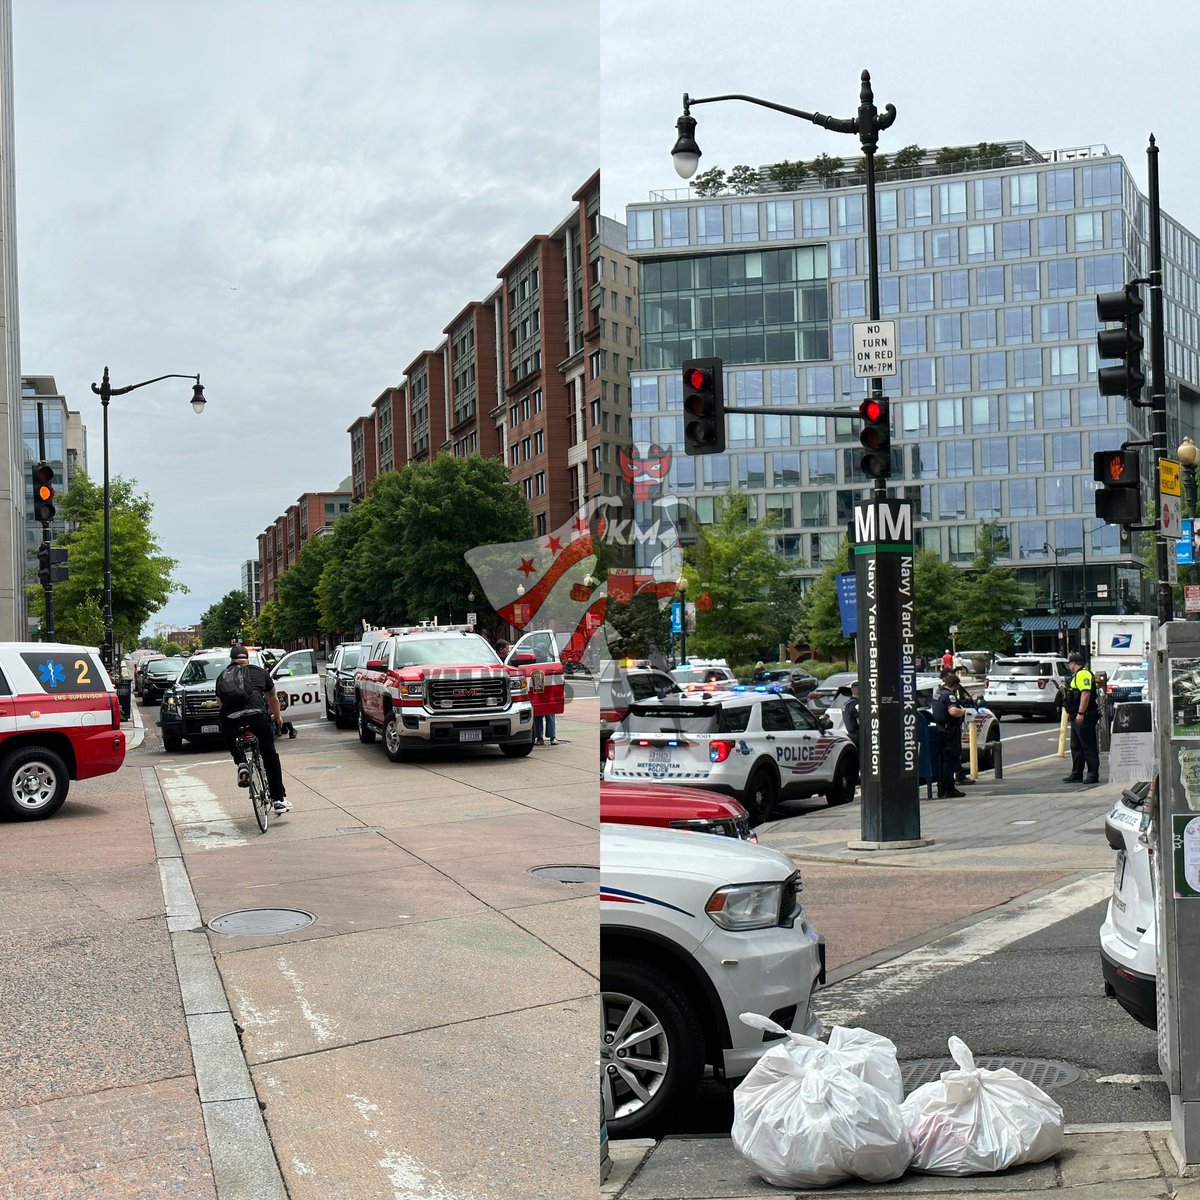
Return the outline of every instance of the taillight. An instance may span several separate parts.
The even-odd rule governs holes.
[[[1107,684],[1107,694],[1112,695],[1114,689],[1112,684]]]
[[[615,744],[611,739],[606,746],[606,757],[610,760],[615,760]]]
[[[725,762],[734,748],[734,743],[730,741],[711,741],[709,745],[709,754],[710,762],[715,763]]]
[[[1044,690],[1047,685],[1048,680],[1044,678],[1040,678],[1038,681],[1039,690]]]
[[[120,729],[121,719],[119,701],[117,695],[113,692],[108,694],[110,706],[111,726],[114,729]]]
[[[617,724],[623,721],[628,710],[626,709],[609,708],[601,710],[601,720],[611,723]]]

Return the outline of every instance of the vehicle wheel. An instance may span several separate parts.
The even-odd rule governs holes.
[[[375,733],[369,726],[361,705],[356,709],[358,736],[361,744],[373,744],[376,737]]]
[[[601,965],[602,1020],[601,1035],[602,1089],[605,1119],[610,1137],[626,1137],[661,1120],[675,1104],[691,1097],[700,1082],[703,1065],[701,1023],[694,1004],[672,979],[637,961],[617,959]]]
[[[826,796],[829,806],[836,806],[846,804],[852,800],[858,780],[858,764],[853,754],[844,751],[838,762],[831,787]]]
[[[183,745],[183,736],[164,733],[162,739],[164,750],[171,752],[181,750]]]
[[[383,743],[385,752],[390,761],[397,763],[406,762],[410,757],[410,751],[404,746],[400,726],[399,715],[392,709],[386,714],[383,733]]]
[[[325,701],[325,716],[327,720],[333,721],[337,721],[337,713],[333,705],[330,704],[327,695]]]
[[[335,727],[338,729],[348,729],[354,727],[354,718],[352,714],[346,714],[339,705],[335,709]]]
[[[61,756],[48,748],[28,746],[12,751],[0,764],[0,811],[11,817],[26,820],[44,819],[56,813],[64,802],[69,788],[69,772]]]
[[[513,757],[523,757],[529,755],[533,748],[532,734],[528,741],[519,743],[502,743],[500,747],[502,751],[506,756]]]
[[[779,795],[779,786],[777,778],[770,767],[764,765],[756,768],[748,781],[743,802],[749,814],[751,824],[757,826],[768,819]]]

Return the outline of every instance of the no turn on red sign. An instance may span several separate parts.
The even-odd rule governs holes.
[[[858,322],[852,323],[853,375],[858,378],[871,378],[898,374],[897,349],[897,322],[893,320]]]

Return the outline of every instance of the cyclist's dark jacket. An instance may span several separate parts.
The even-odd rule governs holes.
[[[258,666],[243,664],[230,664],[216,680],[216,694],[221,704],[221,717],[232,717],[247,712],[269,712],[266,696],[274,692],[275,688],[269,672]],[[242,666],[246,670],[251,687],[251,702],[248,706],[240,696],[222,695],[222,682],[225,681],[227,690],[230,682],[225,678]]]

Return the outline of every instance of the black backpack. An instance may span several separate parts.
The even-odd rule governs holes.
[[[262,707],[257,695],[248,664],[236,663],[228,666],[217,679],[215,687],[216,693],[226,710],[230,712]]]

